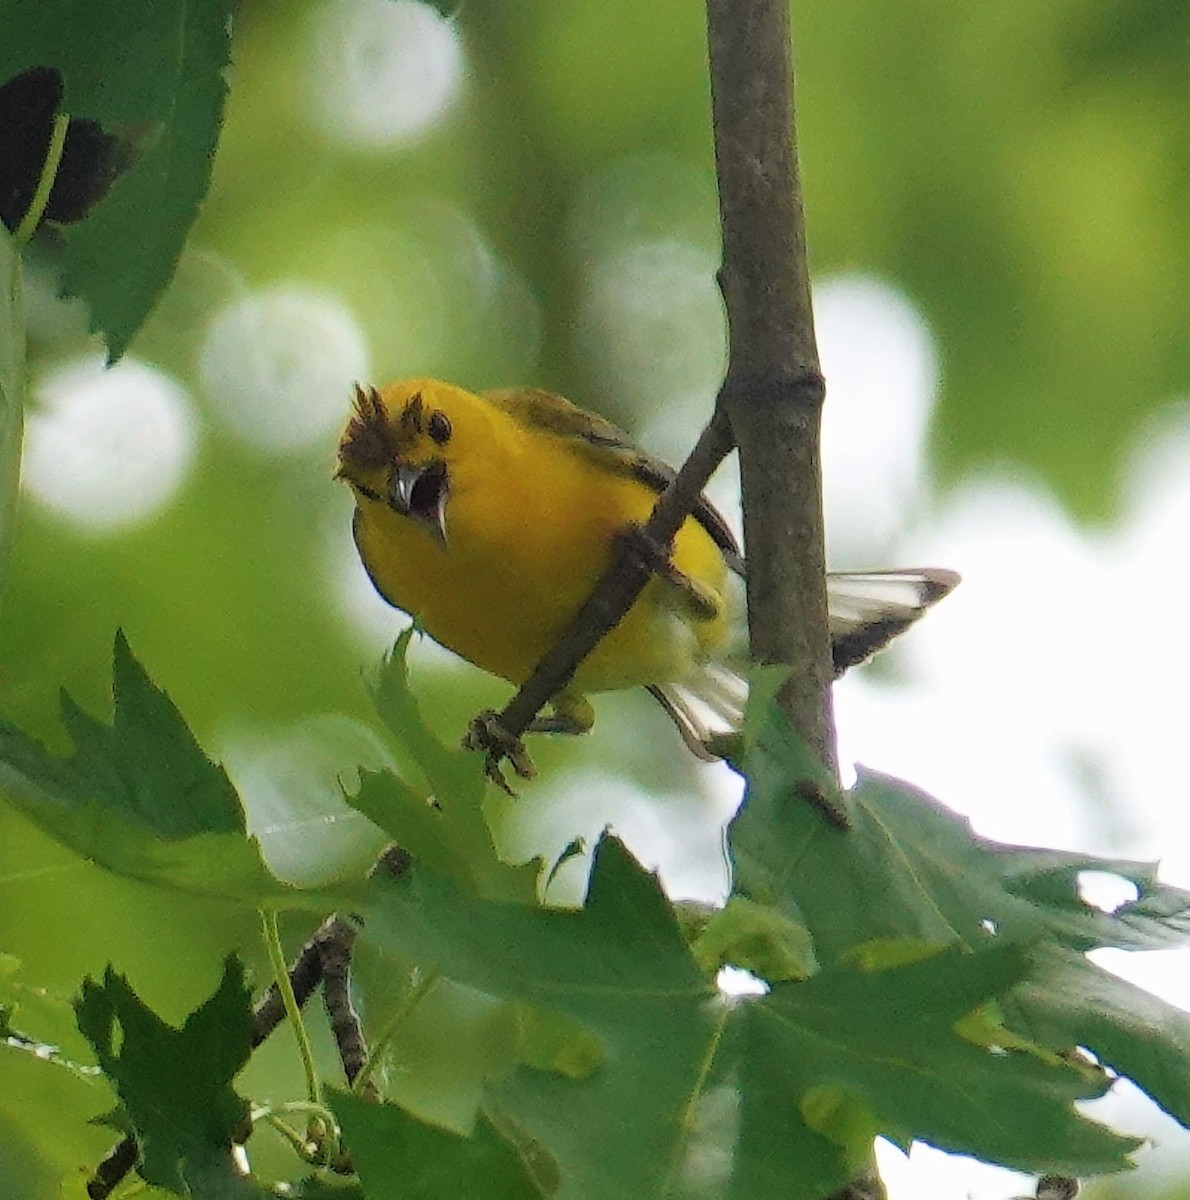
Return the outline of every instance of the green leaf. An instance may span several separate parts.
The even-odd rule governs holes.
[[[122,1111],[135,1132],[142,1157],[138,1170],[146,1181],[184,1196],[233,1198],[261,1194],[240,1177],[232,1158],[232,1146],[247,1137],[249,1106],[232,1088],[231,1081],[249,1059],[252,1023],[250,997],[240,962],[233,956],[226,960],[221,982],[213,995],[189,1016],[180,1030],[172,1028],[142,1003],[125,978],[108,967],[101,985],[88,977],[76,1005],[79,1027],[90,1043],[101,1067],[118,1092]]]
[[[1029,977],[1004,1000],[1004,1008],[1014,1027],[1041,1044],[1062,1051],[1076,1045],[1091,1048],[1101,1063],[1138,1083],[1164,1110],[1184,1125],[1190,1121],[1190,1015],[1069,951],[1054,949],[1037,955]]]
[[[874,972],[832,968],[803,983],[778,985],[768,996],[743,1006],[746,1043],[740,1059],[741,1137],[732,1195],[779,1195],[780,1181],[817,1163],[820,1174],[813,1184],[825,1194],[836,1182],[841,1148],[847,1169],[857,1171],[872,1136],[878,1133],[905,1147],[914,1139],[1024,1170],[1054,1168],[1078,1175],[1119,1170],[1140,1141],[1116,1136],[1075,1112],[1073,1101],[1099,1096],[1109,1086],[1107,1078],[1023,1053],[998,1053],[958,1035],[956,1026],[985,1000],[1010,988],[1027,969],[1027,958],[1018,947],[1002,946],[971,955],[954,947],[923,961]],[[780,1115],[799,1093],[803,1120],[829,1147]]]
[[[956,947],[922,960],[923,947],[914,944],[910,962],[874,972],[842,962],[804,982],[780,984],[764,998],[733,1002],[720,995],[686,948],[676,916],[657,885],[613,839],[598,848],[588,906],[580,912],[550,912],[473,898],[417,867],[400,881],[378,885],[361,936],[391,953],[432,967],[471,987],[563,1014],[602,1047],[587,1074],[574,1078],[526,1069],[488,1083],[489,1113],[553,1157],[562,1183],[560,1195],[595,1200],[622,1196],[663,1197],[690,1183],[709,1162],[728,1163],[732,1196],[823,1196],[850,1178],[880,1131],[903,1143],[915,1137],[1026,1167],[1052,1165],[1059,1144],[1073,1173],[1119,1169],[1135,1144],[1079,1117],[1072,1101],[1101,1093],[1107,1080],[1049,1055],[979,1044],[955,1029],[971,1012],[1017,983],[1028,967],[1022,950],[999,942],[973,955]],[[1001,1106],[1026,1114],[1020,1121],[1001,1117]]]
[[[518,1006],[444,978],[437,978],[425,992],[418,1004],[399,1021],[388,1044],[380,1071],[388,1082],[386,1095],[421,1120],[465,1136],[473,1133],[486,1079],[510,1073],[518,1060],[524,1038]],[[378,1027],[385,1027],[385,1016],[377,1012],[373,1019]],[[377,995],[370,1006],[373,1011],[382,1006],[383,999]]]
[[[607,1067],[578,1082],[560,1075],[522,1069],[513,1078],[490,1085],[498,1109],[556,1158],[564,1183],[563,1194],[590,1198],[652,1195],[669,1170],[669,1149],[690,1096],[697,1090],[705,1050],[717,1030],[716,991],[692,961],[670,908],[655,881],[635,864],[617,842],[599,848],[587,908],[580,912],[549,912],[468,897],[442,880],[416,867],[397,887],[384,887],[369,909],[362,937],[391,952],[435,967],[450,977],[493,995],[521,1000],[537,1009],[559,1011],[599,1038]]]
[[[92,328],[103,333],[113,359],[120,356],[174,273],[186,236],[207,191],[226,89],[231,5],[225,0],[128,0],[118,5],[96,5],[83,0],[14,0],[5,9],[5,38],[0,53],[0,79],[32,66],[58,67],[66,81],[66,111],[101,122],[106,128],[140,129],[141,154],[132,168],[81,224],[70,228],[65,255],[65,289],[90,303]]]
[[[6,799],[53,838],[114,872],[173,888],[259,904],[329,907],[328,899],[284,885],[267,871],[256,840],[246,836],[242,808],[225,772],[206,757],[170,699],[152,682],[120,633],[116,637],[113,662],[114,716],[110,727],[87,715],[64,694],[62,700],[63,723],[75,744],[74,755],[61,760],[14,726],[0,720],[0,789]]]
[[[836,830],[792,793],[791,782],[802,769],[787,726],[770,712],[751,712],[749,745],[741,764],[749,779],[747,795],[730,835],[740,892],[803,923],[812,933],[819,961],[839,963],[880,939],[979,949],[1008,941],[1034,946],[1030,974],[1004,1005],[1011,1029],[1054,1052],[1082,1044],[1140,1085],[1183,1123],[1190,1121],[1190,1022],[1141,990],[1109,977],[1082,955],[1101,946],[1140,950],[1185,945],[1190,927],[1190,893],[1160,883],[1153,865],[1064,852],[1006,846],[975,836],[968,822],[914,787],[863,769],[847,800],[853,828]],[[1107,914],[1081,899],[1078,877],[1085,871],[1108,872],[1134,883],[1138,898]]]
[[[724,965],[732,965],[749,971],[770,982],[806,978],[818,969],[810,933],[805,927],[770,906],[758,904],[743,896],[732,896],[723,909],[712,914],[691,944],[691,949],[702,968],[710,974]]]
[[[575,1079],[589,1077],[601,1065],[603,1045],[587,1028],[555,1011],[544,1011],[515,1000],[501,999],[443,977],[437,977],[423,990],[413,981],[406,988],[394,987],[390,981],[374,980],[370,988],[369,1019],[373,1029],[386,1029],[384,1050],[376,1074],[384,1082],[385,1096],[419,1119],[467,1137],[473,1133],[488,1081],[508,1076],[519,1063]],[[406,964],[396,973],[408,981],[411,975]],[[410,992],[419,996],[410,1011]]]
[[[331,1090],[326,1098],[339,1123],[368,1200],[438,1200],[442,1197],[483,1197],[487,1200],[529,1200],[552,1193],[538,1184],[520,1155],[500,1136],[486,1119],[480,1122],[473,1137],[465,1138],[419,1122],[394,1105],[365,1103],[351,1093]]]
[[[1080,952],[1104,946],[1148,950],[1185,944],[1190,927],[1190,893],[1160,884],[1154,866],[1073,853],[1006,846],[974,835],[968,821],[913,786],[861,768],[856,786],[846,797],[853,828],[845,832],[831,827],[793,792],[793,781],[801,776],[791,733],[774,709],[748,717],[759,736],[751,738],[741,766],[749,782],[744,802],[730,833],[738,890],[758,901],[775,905],[811,929],[820,961],[836,962],[857,945],[883,937],[976,947],[999,938],[1019,942],[1052,942]],[[1088,904],[1079,895],[1079,875],[1086,871],[1110,872],[1135,884],[1139,898],[1108,914]]]
[[[77,749],[75,763],[79,770],[98,778],[110,771],[113,798],[121,809],[142,822],[157,835],[170,840],[202,833],[245,833],[244,813],[226,773],[205,755],[169,697],[155,685],[133,654],[122,631],[117,631],[113,655],[113,725],[109,728],[93,720],[64,696],[63,721]]]
[[[383,829],[418,862],[440,874],[452,878],[477,895],[535,903],[542,865],[539,859],[515,867],[499,859],[484,812],[484,800],[490,789],[480,755],[444,745],[424,722],[409,683],[406,657],[413,629],[403,631],[381,669],[373,695],[378,712],[396,740],[397,755],[418,783],[417,787],[390,773],[361,771],[358,793],[344,795],[347,803]]]
[[[582,1079],[591,1076],[603,1063],[603,1047],[599,1039],[578,1023],[555,1011],[544,1011],[520,1003],[514,1007],[518,1023],[518,1061],[537,1070],[554,1072],[573,1079]]]

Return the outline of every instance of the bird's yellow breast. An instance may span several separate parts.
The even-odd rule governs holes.
[[[428,405],[446,414],[453,430],[449,443],[441,449],[450,482],[445,509],[446,539],[442,542],[429,528],[391,509],[377,486],[378,499],[358,493],[354,535],[363,561],[377,588],[391,603],[410,613],[433,638],[478,666],[519,685],[568,625],[609,563],[613,538],[627,523],[646,521],[658,497],[644,482],[599,462],[556,433],[529,427],[477,396],[431,381],[417,381]],[[596,691],[682,679],[695,661],[713,652],[726,637],[727,613],[699,620],[683,605],[672,584],[654,578],[632,609],[580,667],[573,683],[577,691]],[[720,549],[697,521],[688,518],[675,541],[673,565],[718,597],[724,591],[726,568]]]

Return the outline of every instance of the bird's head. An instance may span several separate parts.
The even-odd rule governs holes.
[[[337,477],[345,479],[360,498],[375,503],[383,503],[399,515],[418,523],[441,542],[446,541],[446,505],[451,485],[454,427],[447,410],[454,389],[435,381],[413,379],[378,390],[356,385],[354,408],[339,445]]]

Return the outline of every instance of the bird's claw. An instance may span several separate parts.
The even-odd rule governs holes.
[[[500,764],[507,759],[518,778],[527,779],[536,776],[536,769],[522,739],[513,736],[500,722],[498,714],[491,710],[484,710],[471,721],[463,740],[463,745],[466,749],[484,752],[485,758],[485,772],[489,779],[509,795],[515,797],[516,793],[504,778]]]

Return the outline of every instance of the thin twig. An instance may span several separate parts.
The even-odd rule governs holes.
[[[139,1150],[135,1139],[129,1136],[124,1138],[99,1164],[93,1176],[87,1183],[87,1194],[90,1200],[105,1200],[115,1188],[135,1166],[139,1157]]]
[[[323,1000],[347,1083],[352,1085],[369,1057],[361,1023],[352,1003],[350,992],[349,973],[352,952],[357,934],[355,928],[346,921],[337,920],[331,933],[321,942],[323,987]]]

